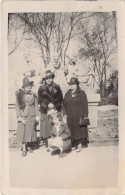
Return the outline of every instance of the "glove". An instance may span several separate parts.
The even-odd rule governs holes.
[[[66,123],[67,123],[67,115],[64,115],[63,118],[63,122]]]
[[[24,119],[21,120],[24,126],[25,125],[27,124],[27,121]]]
[[[48,106],[48,108],[53,109],[54,107],[55,106],[51,103],[49,103]]]
[[[37,121],[35,122],[39,122],[40,119],[39,116],[36,116],[35,120]]]

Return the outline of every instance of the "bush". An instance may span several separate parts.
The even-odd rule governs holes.
[[[118,71],[114,71],[110,76],[109,79],[106,84],[105,89],[105,97],[102,97],[101,100],[100,105],[105,105],[109,104],[114,105],[118,105]]]

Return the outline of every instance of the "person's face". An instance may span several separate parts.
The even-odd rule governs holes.
[[[58,59],[54,59],[54,64],[52,65],[56,68],[60,67],[59,66],[59,60]]]
[[[47,85],[51,85],[53,82],[53,78],[49,78],[45,80],[45,81]]]
[[[56,125],[60,124],[59,123],[59,118],[55,117],[53,119],[53,123]]]
[[[25,86],[24,90],[25,89],[27,91],[29,91],[31,88],[30,84],[29,86]]]
[[[71,85],[70,84],[70,89],[73,91],[75,91],[77,87],[77,85],[75,84]]]

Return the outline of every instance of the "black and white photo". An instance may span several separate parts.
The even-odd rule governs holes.
[[[103,2],[61,1],[57,2],[53,1],[19,2],[4,2],[2,12],[2,40],[3,44],[2,51],[2,146],[2,188],[4,194],[21,195],[34,194],[38,195],[45,194],[70,194],[74,195],[79,194],[94,195],[99,194],[120,195],[124,195],[124,108],[124,36],[125,33],[122,19],[124,15],[123,10],[123,2]]]
[[[8,103],[9,113],[9,140],[10,162],[10,181],[12,186],[20,187],[61,188],[107,187],[117,185],[118,169],[118,161],[114,160],[118,158],[118,145],[119,141],[118,122],[118,60],[117,19],[117,12],[114,11],[110,12],[74,12],[8,13],[8,51],[9,89]],[[88,163],[99,168],[93,168],[89,174]],[[105,179],[111,177],[110,183]],[[37,175],[36,179],[31,176]],[[113,165],[110,160],[112,156]],[[52,178],[55,173],[56,177]]]

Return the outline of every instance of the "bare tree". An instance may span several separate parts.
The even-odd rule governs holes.
[[[19,22],[19,19],[18,14],[14,13],[16,14],[8,14],[8,42],[9,50],[8,55],[11,55],[18,47],[23,39],[25,33],[26,27],[25,23],[22,24],[20,20]]]
[[[31,13],[19,13],[18,16],[19,16],[21,20],[26,26],[26,31],[31,34],[33,35],[34,39],[33,39],[35,43],[36,43],[39,48],[41,52],[41,55],[45,65],[46,67],[49,64],[50,60],[50,43],[52,31],[54,23],[54,19],[55,17],[54,13],[35,13],[37,14]]]
[[[117,38],[117,20],[116,11],[113,11],[112,14],[112,20],[113,28],[115,33],[116,45],[118,43]]]
[[[92,65],[93,71],[97,76],[96,82],[97,82],[100,88],[101,96],[101,97],[105,96],[105,90],[107,75],[107,69],[110,65],[110,64],[113,59],[113,54],[116,53],[117,49],[117,45],[115,40],[115,32],[113,29],[112,19],[113,19],[111,14],[105,13],[99,13],[94,16],[95,24],[91,25],[91,27],[90,29],[87,21],[86,28],[84,24],[84,29],[85,29],[82,37],[81,38],[82,41],[84,46],[81,48],[79,52],[81,57],[84,57],[90,61]]]
[[[94,15],[93,13],[80,12],[72,12],[70,13],[57,13],[55,16],[55,23],[53,37],[54,43],[54,48],[56,48],[56,52],[57,52],[59,57],[60,57],[63,64],[64,65],[65,65],[65,61],[67,52],[71,39],[76,38],[78,38],[83,32],[83,28],[78,28],[79,25],[80,27],[80,22],[82,22],[83,23],[85,19],[90,17]]]
[[[20,41],[16,42],[15,46],[11,52],[8,54],[10,54],[15,51],[18,46],[22,40],[25,33],[26,34],[27,33],[32,36],[32,37],[34,41],[37,45],[40,50],[42,59],[43,59],[45,66],[47,66],[51,61],[51,54],[52,50],[56,50],[54,51],[58,53],[58,55],[61,59],[63,65],[65,65],[65,61],[67,50],[69,46],[71,39],[75,38],[82,34],[83,33],[83,29],[82,28],[78,28],[78,24],[84,20],[84,19],[88,18],[93,15],[93,13],[79,12],[74,12],[70,13],[23,13],[11,14],[9,18],[9,22],[8,35],[10,34],[12,28],[13,29],[14,29],[16,34],[20,29],[21,27],[23,28],[22,35],[21,37],[20,35]],[[13,23],[17,24],[14,27]],[[11,39],[12,41],[12,36]]]

